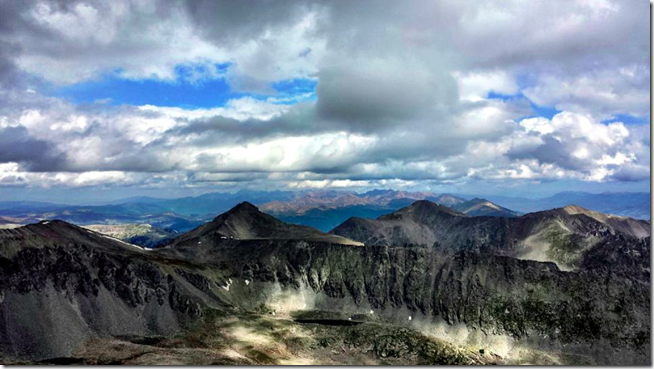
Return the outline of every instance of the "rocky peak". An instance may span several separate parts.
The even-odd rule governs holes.
[[[244,201],[235,206],[226,213],[231,214],[248,214],[259,213],[263,214],[257,207],[249,202],[245,201]]]
[[[406,214],[411,214],[418,217],[444,215],[450,216],[465,217],[466,215],[450,208],[442,205],[437,204],[428,200],[420,200],[415,202],[411,205],[405,208],[401,209],[395,213]]]
[[[180,244],[190,240],[197,240],[205,238],[208,240],[213,239],[221,240],[226,239],[246,240],[257,239],[300,239],[345,244],[361,245],[359,243],[337,236],[326,234],[309,227],[286,223],[270,215],[260,211],[257,207],[248,202],[243,202],[209,222],[183,235],[172,241],[171,245]],[[212,243],[205,240],[205,244]]]

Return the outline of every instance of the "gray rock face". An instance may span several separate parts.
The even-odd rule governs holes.
[[[430,317],[439,317],[449,324],[461,323],[489,334],[504,334],[520,339],[533,335],[558,341],[566,344],[607,340],[619,347],[644,348],[649,341],[649,284],[637,279],[608,272],[563,272],[552,263],[544,263],[470,252],[460,252],[447,257],[434,250],[419,248],[368,247],[360,248],[301,242],[268,243],[243,240],[240,244],[222,245],[213,260],[229,260],[229,273],[235,278],[251,279],[261,282],[277,282],[292,289],[306,284],[314,291],[332,298],[350,300],[355,304],[365,304],[376,310],[403,309]]]
[[[83,239],[86,231],[67,224],[29,226],[30,242],[34,242],[39,235],[50,236],[51,244],[44,247],[26,247],[6,257],[0,257],[0,293],[3,297],[0,307],[0,353],[8,357],[37,359],[69,355],[84,339],[97,335],[102,336],[124,334],[169,334],[179,329],[182,324],[202,314],[201,300],[178,282],[179,277],[151,258],[130,250],[119,242],[89,234]],[[5,238],[20,243],[20,237],[25,231],[16,229],[13,235],[5,233]]]

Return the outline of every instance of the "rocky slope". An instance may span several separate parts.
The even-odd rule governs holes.
[[[552,261],[566,269],[573,269],[581,265],[585,252],[597,245],[621,236],[637,239],[649,236],[649,222],[637,220],[611,217],[600,218],[597,214],[593,217],[575,207],[573,212],[570,207],[535,213],[513,218],[491,217],[468,217],[464,214],[427,201],[417,201],[412,205],[376,219],[351,218],[330,232],[362,242],[367,245],[432,247],[444,252],[455,252],[461,250],[473,250],[539,261]]]
[[[629,362],[647,362],[649,335],[649,283],[627,275],[617,275],[608,271],[564,272],[552,264],[470,252],[459,252],[445,257],[433,248],[351,247],[298,241],[272,242],[260,240],[252,241],[236,241],[230,240],[206,250],[201,257],[205,262],[205,270],[222,266],[230,277],[229,293],[236,302],[244,296],[257,296],[262,299],[248,300],[253,305],[263,301],[279,314],[296,310],[309,309],[333,310],[352,315],[376,316],[389,323],[409,326],[448,339],[456,339],[461,333],[454,333],[454,327],[463,325],[466,332],[462,343],[480,345],[510,357],[510,352],[501,352],[501,347],[509,343],[518,347],[547,348],[572,355],[580,355],[594,362],[621,362],[616,353],[626,353]],[[194,257],[193,243],[175,245],[176,250],[167,250],[172,254]]]
[[[217,299],[209,300],[182,278],[188,265],[154,256],[144,249],[61,221],[47,221],[10,230],[0,230],[0,358],[38,359],[67,356],[88,338],[128,334],[171,334],[201,314],[207,306],[219,307],[222,303]]]
[[[185,358],[185,363],[247,363],[270,364],[295,363],[511,363],[534,362],[521,356],[523,352],[543,352],[551,361],[537,359],[536,363],[645,364],[650,363],[649,241],[624,235],[583,214],[565,215],[579,221],[566,224],[576,230],[596,231],[585,219],[601,224],[613,239],[589,250],[595,254],[573,273],[560,270],[554,263],[525,260],[484,252],[475,247],[446,249],[419,247],[377,246],[356,247],[339,237],[282,222],[245,203],[156,250],[143,249],[64,222],[44,222],[10,230],[0,230],[0,355],[4,362],[148,363],[165,362],[164,358]],[[453,230],[461,223],[477,219],[426,201],[383,218],[375,224],[410,219],[419,231],[428,232],[427,224],[443,224]],[[316,329],[308,336],[317,338],[310,346],[298,346],[306,329],[287,322],[303,311],[333,311],[360,325]],[[526,224],[542,220],[543,215],[516,217]],[[631,273],[622,273],[613,266],[633,263]],[[472,223],[480,236],[486,232],[483,224]],[[505,225],[513,218],[488,218]],[[448,242],[466,241],[462,233]],[[509,227],[505,235],[520,234]],[[434,337],[451,343],[434,343]],[[632,270],[647,267],[638,274]]]
[[[327,234],[305,226],[288,224],[260,211],[257,207],[247,202],[242,202],[227,212],[220,215],[213,220],[189,232],[174,240],[173,243],[179,243],[191,239],[198,239],[200,243],[203,238],[212,241],[223,239],[298,239],[352,245],[362,245],[362,244],[337,235]]]
[[[621,232],[639,238],[649,237],[651,232],[651,223],[648,221],[621,216],[611,215],[589,210],[575,205],[569,205],[562,208],[562,210],[569,214],[584,214]]]

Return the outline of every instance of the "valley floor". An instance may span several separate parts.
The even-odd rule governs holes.
[[[523,351],[518,357],[504,358],[484,348],[457,346],[435,337],[428,336],[408,328],[393,326],[365,319],[337,319],[332,315],[321,317],[321,312],[312,312],[302,315],[280,317],[263,307],[260,313],[243,313],[237,314],[213,311],[197,322],[185,332],[172,337],[151,336],[147,337],[137,336],[106,338],[96,338],[89,340],[69,357],[50,359],[38,362],[7,362],[3,364],[28,364],[119,365],[360,365],[424,365],[443,364],[448,365],[539,364],[543,365],[562,364],[592,364],[591,360],[579,357],[562,358],[534,350]]]

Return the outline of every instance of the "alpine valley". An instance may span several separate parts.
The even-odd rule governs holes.
[[[5,225],[0,230],[0,355],[2,364],[199,364],[350,364],[488,364],[651,365],[650,264],[650,221],[604,213],[575,204],[525,213],[482,198],[379,190],[361,194],[338,191],[254,194],[248,203],[245,193],[170,200],[145,198],[91,207],[29,203],[0,205]]]

